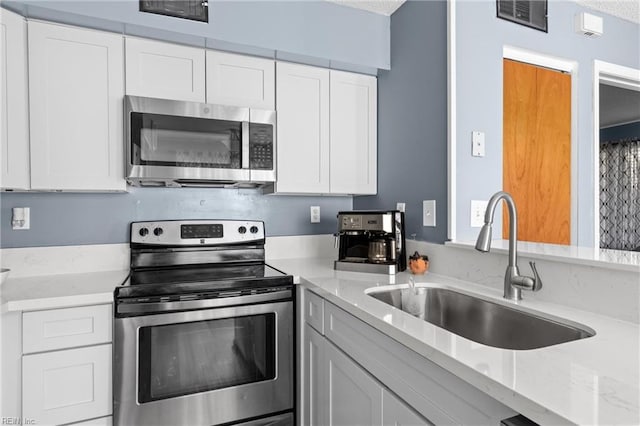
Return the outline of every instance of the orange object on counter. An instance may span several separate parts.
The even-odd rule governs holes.
[[[429,266],[429,261],[428,256],[424,255],[420,255],[417,251],[409,257],[409,268],[412,274],[418,275],[422,275],[428,270]]]

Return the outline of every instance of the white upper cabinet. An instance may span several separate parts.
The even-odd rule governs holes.
[[[2,9],[0,16],[0,87],[1,94],[0,108],[0,188],[7,189],[29,189],[30,185],[29,168],[28,100],[27,77],[27,32],[26,21],[22,17],[6,10]]]
[[[331,143],[331,192],[347,194],[375,194],[377,190],[377,81],[376,77],[331,70],[331,113],[330,117],[331,125],[330,139]]]
[[[277,63],[277,115],[278,119],[277,134],[277,161],[278,165],[276,191],[287,193],[330,193],[329,168],[330,155],[329,148],[329,70],[314,67],[284,63]]]
[[[190,101],[205,102],[205,49],[184,46],[149,40],[127,37],[125,49],[126,53],[126,93],[129,95]]]
[[[29,46],[29,82],[31,153],[31,189],[85,191],[124,191],[126,187],[123,169],[123,121],[124,65],[123,39],[120,35],[39,22],[28,22]]]
[[[272,60],[213,51],[206,51],[206,69],[207,103],[237,106],[271,110],[275,110],[275,62]]]

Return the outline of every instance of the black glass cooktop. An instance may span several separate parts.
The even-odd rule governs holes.
[[[122,286],[116,288],[115,298],[132,298],[175,295],[198,294],[216,292],[289,286],[293,284],[293,277],[263,263],[252,263],[217,265],[172,267],[147,269],[132,271]]]

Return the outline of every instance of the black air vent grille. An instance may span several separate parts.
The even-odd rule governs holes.
[[[139,11],[180,18],[204,22],[208,22],[208,0],[139,0]]]
[[[515,1],[516,7],[516,12],[515,17],[520,20],[526,22],[530,22],[530,1],[526,0],[525,1],[517,0]]]
[[[547,0],[496,0],[497,10],[497,16],[503,19],[546,32],[547,32]]]

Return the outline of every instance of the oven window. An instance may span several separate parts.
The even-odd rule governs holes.
[[[274,379],[276,374],[276,321],[274,313],[264,314],[167,325],[143,327],[139,329],[138,401],[142,403]]]
[[[131,135],[132,139],[131,150],[132,164],[137,165],[143,165],[208,168],[241,168],[241,156],[242,122],[232,121],[131,112]]]

